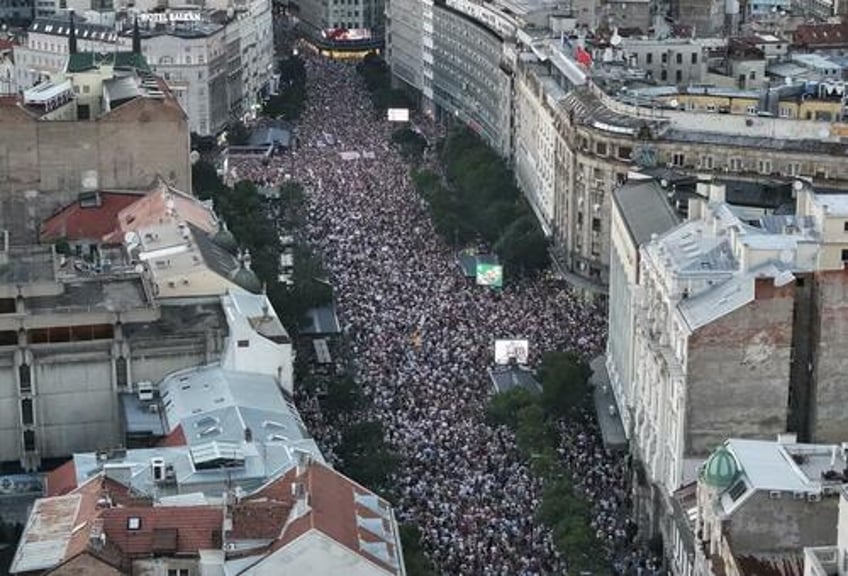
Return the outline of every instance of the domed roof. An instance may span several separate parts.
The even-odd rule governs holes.
[[[702,478],[705,483],[710,486],[721,489],[727,488],[737,477],[739,473],[739,468],[736,460],[726,447],[722,446],[715,451],[707,461],[702,471]]]
[[[221,226],[212,239],[215,244],[232,254],[236,253],[238,249],[238,245],[234,236],[225,226]]]
[[[247,267],[241,266],[236,270],[232,276],[232,281],[246,290],[253,293],[259,293],[262,289],[262,283],[255,273]]]

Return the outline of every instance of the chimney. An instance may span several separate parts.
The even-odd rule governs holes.
[[[92,523],[89,533],[89,546],[96,551],[100,550],[104,547],[106,540],[106,536],[103,530],[103,522],[102,518],[98,517]]]

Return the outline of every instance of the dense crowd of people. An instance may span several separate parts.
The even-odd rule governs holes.
[[[423,204],[411,184],[408,166],[390,143],[394,125],[376,115],[353,65],[307,57],[308,109],[298,123],[298,147],[268,161],[248,161],[230,166],[238,176],[272,186],[290,178],[303,184],[307,192],[307,239],[324,260],[335,287],[341,322],[352,349],[357,378],[370,398],[372,409],[404,461],[396,478],[399,520],[413,520],[420,528],[424,544],[440,573],[462,575],[535,575],[563,573],[568,562],[555,551],[550,532],[533,519],[542,489],[519,454],[513,434],[506,427],[491,428],[483,419],[491,387],[487,370],[492,365],[494,339],[519,337],[530,341],[530,364],[536,366],[545,350],[572,350],[588,358],[602,351],[606,324],[600,312],[576,297],[563,282],[549,277],[511,282],[498,292],[475,285],[460,273],[453,251],[435,234]],[[628,519],[627,479],[621,459],[605,451],[589,416],[561,424],[561,455],[594,508],[593,526],[620,573],[651,574],[657,567],[631,546],[635,530]]]

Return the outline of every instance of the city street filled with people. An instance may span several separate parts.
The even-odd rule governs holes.
[[[307,193],[307,240],[322,257],[335,289],[340,321],[355,361],[356,375],[371,403],[373,414],[383,425],[389,442],[403,459],[395,480],[399,520],[417,523],[426,549],[440,573],[456,575],[534,575],[563,573],[569,561],[555,552],[550,531],[534,519],[541,496],[541,487],[520,455],[512,431],[485,423],[485,411],[491,388],[487,370],[493,363],[494,339],[519,338],[530,341],[530,367],[537,367],[544,351],[572,351],[589,360],[603,351],[606,321],[600,311],[573,293],[565,283],[551,275],[509,282],[499,291],[476,285],[461,274],[453,250],[437,236],[410,179],[410,168],[390,141],[396,126],[376,114],[354,65],[306,55],[308,106],[297,124],[297,148],[265,160],[231,161],[230,179],[248,178],[262,185],[277,185],[288,180],[302,183]],[[655,559],[634,546],[635,527],[629,519],[628,472],[620,455],[613,456],[604,449],[592,413],[559,424],[561,456],[574,477],[575,487],[592,503],[594,532],[619,574],[659,574]],[[422,127],[437,134],[432,124]]]

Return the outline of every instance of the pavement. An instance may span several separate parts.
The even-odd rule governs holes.
[[[592,373],[590,383],[593,387],[593,396],[597,418],[601,429],[602,437],[605,447],[611,450],[627,450],[628,443],[615,398],[611,388],[605,362],[605,357],[601,355],[590,362]]]

